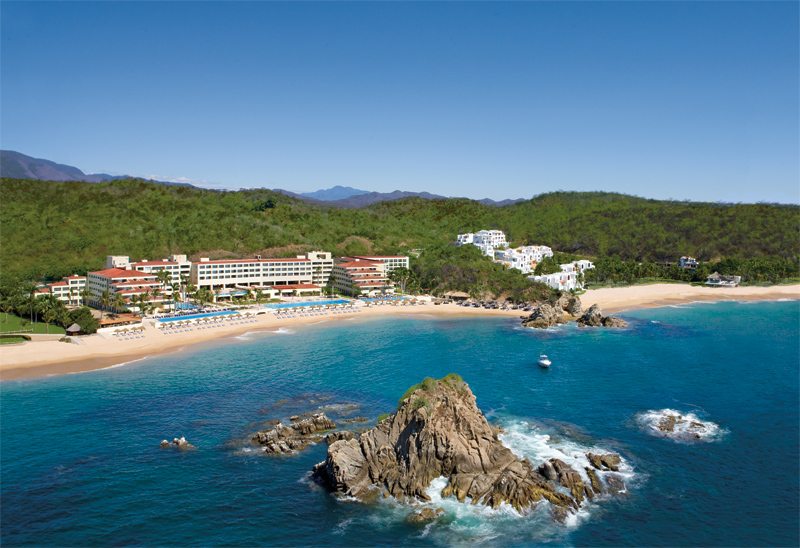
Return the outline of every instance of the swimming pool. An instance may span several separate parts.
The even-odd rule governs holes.
[[[351,301],[347,299],[330,299],[332,300],[311,301],[275,303],[263,305],[267,308],[276,309],[282,309],[315,306],[335,305],[344,304],[349,304]]]
[[[203,313],[185,315],[166,318],[159,318],[158,321],[164,323],[186,320],[192,320],[202,318],[221,316],[227,315],[238,314],[238,312],[231,310],[225,310],[227,311],[222,311]]]
[[[398,301],[407,299],[409,297],[398,295],[385,295],[387,296],[373,298],[361,297],[360,300],[367,302],[394,301]]]

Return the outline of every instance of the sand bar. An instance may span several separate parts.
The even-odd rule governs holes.
[[[35,342],[0,347],[0,381],[42,377],[100,369],[152,356],[190,349],[207,342],[226,339],[249,332],[270,331],[306,324],[314,324],[324,320],[334,323],[349,318],[419,317],[424,318],[468,317],[495,317],[518,318],[523,314],[519,311],[490,310],[462,307],[453,304],[441,305],[428,304],[423,306],[379,306],[367,308],[355,313],[335,315],[287,318],[277,318],[271,313],[255,316],[254,322],[165,335],[147,322],[142,338],[130,340],[119,340],[109,336],[99,334],[77,338],[80,344],[69,344],[55,341]],[[675,284],[655,284],[648,285],[590,290],[580,297],[585,309],[595,303],[600,305],[604,312],[619,312],[636,308],[653,307],[699,301],[800,299],[800,285],[762,287],[712,288]]]

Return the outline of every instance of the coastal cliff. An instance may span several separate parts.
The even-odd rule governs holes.
[[[400,500],[430,500],[426,492],[435,478],[444,478],[448,481],[440,494],[444,497],[453,496],[460,502],[470,499],[473,504],[483,504],[496,508],[505,502],[521,512],[543,501],[552,503],[556,516],[563,517],[605,489],[594,474],[591,482],[584,482],[580,474],[558,459],[547,460],[537,470],[528,460],[518,457],[499,440],[497,431],[490,425],[476,404],[476,399],[469,387],[458,375],[452,374],[438,380],[428,378],[413,387],[402,397],[396,412],[356,438],[334,441],[329,445],[326,459],[314,468],[314,477],[333,491],[365,501],[379,495],[392,496]],[[606,455],[596,461],[600,464],[620,462],[617,455]]]

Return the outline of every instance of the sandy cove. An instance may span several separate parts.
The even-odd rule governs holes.
[[[278,318],[270,313],[253,317],[255,322],[165,335],[147,322],[143,337],[131,340],[119,340],[106,335],[97,334],[78,338],[79,344],[67,344],[55,341],[29,343],[0,347],[0,381],[41,377],[100,369],[156,355],[182,351],[207,342],[229,338],[249,332],[269,331],[301,325],[352,318],[423,317],[495,317],[518,318],[524,313],[519,311],[488,310],[462,307],[452,304],[438,305],[428,304],[413,306],[377,306],[346,314],[288,318]],[[590,290],[581,296],[584,309],[596,303],[606,312],[617,312],[638,308],[652,307],[700,301],[800,299],[800,285],[762,287],[712,288],[675,284],[653,284],[648,285]]]

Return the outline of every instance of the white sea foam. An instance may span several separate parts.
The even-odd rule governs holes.
[[[637,424],[642,430],[653,436],[665,438],[675,441],[688,443],[693,442],[710,442],[717,441],[726,435],[727,431],[714,422],[703,420],[693,413],[683,413],[673,409],[666,408],[658,410],[650,410],[639,413],[634,417]],[[671,431],[665,431],[660,428],[673,418],[675,422]]]
[[[287,328],[277,328],[279,329],[270,331],[271,333],[285,335],[291,334],[295,334],[296,332],[295,330]]]
[[[566,534],[589,519],[605,496],[595,497],[594,501],[585,501],[579,512],[568,515],[564,524],[553,521],[550,503],[543,501],[535,507],[521,513],[508,504],[502,504],[497,510],[481,504],[473,505],[470,499],[460,502],[453,496],[442,498],[441,493],[447,483],[447,478],[440,477],[433,480],[426,490],[429,501],[415,503],[410,507],[391,498],[381,499],[376,512],[366,518],[371,526],[379,528],[391,528],[414,512],[426,507],[443,509],[444,513],[439,519],[422,527],[417,538],[443,545],[489,543],[502,536],[508,539],[510,543],[561,542]],[[584,468],[590,466],[585,452],[608,453],[608,448],[584,445],[568,438],[557,438],[546,433],[538,426],[521,420],[503,420],[502,425],[504,430],[499,439],[517,456],[527,458],[534,467],[551,458],[559,458],[574,468],[587,483],[589,479]],[[623,458],[619,473],[594,470],[604,483],[607,474],[616,474],[624,478],[624,482],[630,486],[635,480],[635,474],[631,465]]]
[[[106,367],[81,371],[77,371],[66,373],[69,374],[77,374],[88,373],[118,368],[122,367],[145,360],[149,357],[147,356],[140,358],[136,359],[111,365]]]

